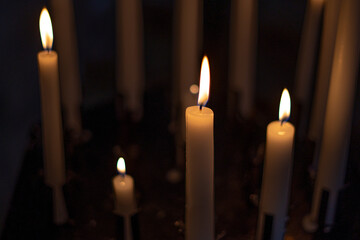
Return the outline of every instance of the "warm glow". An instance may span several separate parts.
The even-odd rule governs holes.
[[[189,89],[190,93],[196,95],[194,94],[198,94],[199,90],[199,88],[197,84],[192,84]]]
[[[119,173],[120,174],[124,175],[126,172],[126,170],[125,161],[123,157],[120,157],[117,162],[117,169]]]
[[[199,89],[198,104],[204,106],[205,106],[207,102],[209,97],[210,79],[210,75],[209,62],[207,56],[205,55],[202,62],[201,69],[200,80]]]
[[[43,9],[40,15],[39,25],[40,29],[40,33],[42,42],[43,48],[49,50],[52,48],[53,42],[53,32],[51,20],[49,13],[46,8],[43,8]]]
[[[290,118],[291,106],[291,102],[289,93],[287,89],[285,88],[282,93],[281,100],[280,99],[279,114],[279,120],[282,121],[286,121]]]

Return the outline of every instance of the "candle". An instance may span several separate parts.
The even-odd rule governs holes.
[[[206,239],[209,240],[214,239],[214,188],[213,184],[214,178],[214,150],[213,127],[213,120],[214,116],[213,111],[209,108],[205,107],[209,97],[210,77],[209,63],[206,55],[202,62],[200,81],[200,88],[198,100],[199,106],[192,106],[187,108],[185,113],[186,117],[186,188],[185,239],[190,240]]]
[[[202,32],[202,1],[198,0],[182,0],[180,1],[175,1],[174,21],[173,42],[174,49],[173,50],[173,78],[174,80],[172,97],[172,121],[174,126],[176,150],[176,164],[179,169],[183,168],[185,163],[185,155],[184,151],[186,126],[184,121],[186,108],[196,103],[196,95],[192,94],[189,89],[192,85],[198,81],[198,61],[200,56],[200,47]]]
[[[132,177],[126,173],[126,168],[124,158],[120,157],[117,163],[117,169],[119,174],[113,178],[113,185],[115,196],[115,213],[119,215],[126,216],[133,215],[136,211],[136,205],[134,187],[134,181]]]
[[[144,75],[143,50],[143,31],[142,8],[140,0],[116,0],[117,9],[116,13],[117,35],[117,40],[118,44],[117,49],[117,92],[123,96],[125,109],[130,111],[134,120],[139,120],[142,118],[143,110]]]
[[[257,38],[257,0],[240,1],[236,0],[232,0],[231,13],[231,17],[230,58],[231,58],[229,72],[230,82],[229,86],[231,91],[236,93],[239,97],[236,105],[239,107],[239,111],[243,117],[250,118],[253,112],[254,97],[255,79],[256,48]],[[233,112],[233,108],[229,108],[229,111]]]
[[[316,231],[319,222],[331,228],[334,223],[338,196],[340,191],[343,186],[345,177],[348,155],[352,121],[353,110],[358,76],[360,41],[360,1],[356,0],[343,0],[341,3],[338,26],[336,35],[334,55],[327,103],[322,141],[319,160],[319,167],[314,190],[311,213],[304,218],[303,225],[305,229],[310,232]],[[321,214],[322,218],[320,220],[320,211],[324,211]]]
[[[71,0],[51,0],[51,4],[53,12],[54,28],[57,33],[57,49],[59,53],[60,84],[61,88],[61,96],[64,113],[64,120],[66,128],[72,132],[72,136],[76,138],[79,137],[82,132],[82,125],[80,109],[82,98],[78,58],[78,54],[76,34],[73,1]]]
[[[126,173],[126,169],[125,162],[124,158],[120,157],[117,162],[117,169],[119,174],[113,178],[113,187],[115,195],[115,208],[114,213],[122,217],[123,218],[124,240],[132,240],[133,236],[131,220],[131,216],[135,214],[137,210],[136,205],[134,186],[134,181],[132,177]]]
[[[322,36],[321,43],[319,65],[317,75],[313,104],[311,112],[308,136],[309,139],[315,142],[315,148],[313,160],[311,167],[311,174],[315,175],[318,163],[321,145],[321,138],[323,130],[323,126],[325,115],[326,106],[328,94],[331,71],[331,66],[332,66],[335,42],[338,19],[341,0],[328,0],[325,5]]]
[[[45,7],[41,12],[39,24],[42,43],[45,50],[38,53],[38,59],[42,115],[42,127],[43,145],[44,167],[45,183],[54,189],[54,219],[55,223],[60,224],[64,223],[67,219],[67,213],[61,188],[65,182],[65,169],[63,143],[59,88],[57,53],[51,50],[53,42],[53,36],[51,20],[48,12]]]
[[[334,49],[340,4],[342,2],[339,0],[328,0],[325,5],[324,12],[324,19],[322,36],[321,43],[320,55],[317,79],[314,98],[314,102],[311,114],[311,118],[308,135],[310,139],[319,143],[321,137],[325,115],[326,104],[327,100],[330,78],[331,71],[331,67],[333,60]]]
[[[283,239],[285,231],[285,226],[287,215],[287,210],[289,195],[293,156],[293,146],[295,129],[293,125],[286,121],[290,118],[291,103],[289,94],[286,88],[284,90],[280,101],[279,116],[279,121],[271,122],[267,127],[266,144],[264,168],[261,191],[257,235],[257,240],[268,239],[274,240]]]
[[[310,108],[311,93],[315,62],[316,56],[315,56],[319,34],[320,25],[321,21],[321,15],[324,4],[324,0],[308,0],[305,18],[304,20],[301,41],[300,46],[298,54],[298,59],[295,76],[296,76],[295,83],[296,95],[296,99],[301,106],[301,117],[299,123],[298,135],[302,138],[305,136],[308,121],[308,117]]]

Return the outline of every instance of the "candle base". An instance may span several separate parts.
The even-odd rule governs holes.
[[[53,220],[56,225],[61,225],[66,223],[68,219],[68,214],[64,197],[61,185],[53,188]]]
[[[316,232],[318,228],[318,223],[312,219],[312,218],[310,214],[306,215],[305,215],[302,221],[302,225],[305,232],[312,233]]]

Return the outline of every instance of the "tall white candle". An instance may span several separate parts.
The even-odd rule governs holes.
[[[181,166],[184,164],[183,152],[179,154],[179,151],[183,151],[185,136],[184,114],[187,107],[196,103],[196,96],[192,94],[189,90],[192,85],[197,82],[198,76],[198,62],[200,54],[200,45],[202,33],[202,1],[198,0],[177,0],[175,3],[174,26],[175,31],[173,33],[174,44],[173,75],[174,80],[173,91],[173,114],[176,119],[175,121],[182,119],[176,123],[178,124],[176,142],[177,140],[177,164]]]
[[[351,129],[354,102],[359,62],[360,38],[360,1],[356,0],[343,0],[341,4],[339,19],[336,38],[334,56],[325,119],[319,162],[319,167],[314,190],[311,213],[304,218],[304,226],[307,231],[316,231],[319,220],[319,214],[321,197],[323,190],[328,191],[329,195],[326,206],[324,224],[329,227],[333,226],[339,191],[343,187],[347,163]]]
[[[311,140],[315,142],[315,148],[312,162],[310,167],[312,176],[314,176],[317,170],[321,145],[321,140],[323,129],[323,122],[324,124],[326,106],[328,94],[331,71],[331,66],[332,66],[334,50],[340,5],[341,1],[339,0],[329,0],[325,2],[324,15],[324,19],[321,43],[319,64],[313,102],[310,119],[308,137]]]
[[[185,239],[190,240],[206,239],[209,240],[214,239],[214,188],[213,184],[214,180],[214,150],[213,127],[213,121],[214,115],[211,109],[204,106],[208,100],[210,83],[210,76],[209,65],[207,57],[205,56],[202,63],[200,82],[199,98],[198,102],[200,106],[191,106],[186,109],[186,199],[185,228]]]
[[[64,223],[67,219],[67,214],[62,194],[61,188],[65,182],[65,167],[61,116],[60,101],[57,54],[55,51],[51,51],[53,41],[53,37],[51,21],[48,11],[44,8],[41,13],[39,24],[42,43],[45,50],[38,53],[39,74],[42,112],[42,125],[43,145],[44,167],[45,183],[54,189],[54,219],[55,223],[60,224]]]
[[[249,118],[253,112],[254,99],[255,79],[256,48],[257,38],[257,0],[240,1],[236,0],[232,0],[231,13],[231,24],[230,47],[231,49],[230,54],[229,77],[230,79],[229,90],[236,93],[241,97],[237,101],[238,109],[244,118]]]
[[[315,89],[314,101],[312,110],[311,115],[311,119],[309,127],[309,131],[308,135],[311,140],[318,142],[321,137],[325,115],[326,104],[327,100],[330,79],[331,69],[333,58],[336,35],[340,5],[341,1],[339,0],[327,0],[325,4],[324,13],[324,19],[321,43],[319,65],[318,70],[317,81]]]
[[[174,53],[174,78],[178,81],[175,86],[175,90],[178,90],[180,95],[180,101],[182,108],[183,112],[187,106],[194,104],[194,100],[196,100],[189,90],[190,86],[195,83],[198,76],[198,59],[200,51],[199,49],[201,32],[200,21],[202,14],[201,7],[201,1],[197,0],[182,0],[180,1],[176,1],[175,29],[178,29],[174,33],[174,44],[175,48]]]
[[[143,112],[143,94],[145,85],[144,82],[144,77],[143,28],[142,8],[140,0],[116,0],[116,10],[117,46],[117,85],[116,83],[118,93],[122,94],[125,108],[130,111],[133,115],[134,120],[140,120]]]
[[[308,0],[305,18],[304,20],[301,39],[295,76],[295,97],[296,101],[300,104],[302,108],[301,115],[299,121],[298,135],[302,138],[305,137],[308,120],[309,113],[310,109],[310,102],[312,83],[316,56],[315,55],[317,51],[316,50],[319,34],[321,19],[321,15],[324,4],[324,0]]]
[[[56,46],[59,53],[60,84],[61,90],[61,97],[63,105],[65,127],[70,130],[71,130],[75,137],[79,137],[82,131],[82,123],[80,109],[82,98],[81,83],[80,78],[78,56],[77,40],[76,35],[75,21],[73,1],[71,0],[51,0],[52,14],[54,21],[54,28],[57,33],[57,41]]]
[[[285,122],[290,116],[291,101],[288,91],[284,89],[281,99],[279,111],[279,121],[275,121],[270,123],[267,128],[265,157],[264,168],[261,191],[257,233],[257,239],[260,240],[265,239],[263,236],[269,234],[266,239],[276,240],[283,239],[286,221],[292,171],[293,153],[293,147],[295,128],[291,123]],[[272,224],[268,226],[265,225],[269,224],[265,222],[266,216],[272,217]],[[265,229],[272,229],[267,233]]]

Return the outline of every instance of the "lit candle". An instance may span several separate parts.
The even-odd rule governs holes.
[[[343,0],[341,3],[335,46],[326,112],[319,161],[319,167],[314,190],[311,213],[304,218],[303,225],[305,229],[310,232],[316,231],[318,227],[318,223],[322,223],[331,228],[334,224],[338,195],[344,184],[348,155],[352,121],[354,103],[356,94],[356,88],[358,76],[359,66],[360,34],[360,1],[356,0]],[[324,211],[322,215],[323,219],[319,219],[321,209]]]
[[[144,76],[143,29],[142,8],[140,0],[116,0],[116,13],[117,45],[117,92],[123,96],[125,109],[130,111],[134,120],[139,120],[142,118],[143,110],[143,104],[144,80]]]
[[[80,109],[81,102],[82,100],[80,75],[79,71],[78,54],[76,32],[74,11],[73,2],[72,0],[51,0],[52,14],[54,21],[54,28],[57,33],[57,42],[56,46],[59,53],[60,82],[62,103],[64,112],[64,123],[66,128],[71,131],[72,137],[76,138],[80,137],[82,130],[82,125]]]
[[[231,26],[230,49],[231,47],[230,55],[229,76],[230,82],[229,86],[231,91],[235,93],[240,97],[236,100],[239,111],[243,117],[250,118],[253,112],[255,81],[256,50],[257,36],[257,0],[250,0],[244,1],[232,0],[231,5]],[[229,108],[229,111],[234,112],[234,109]],[[229,96],[233,96],[230,93]]]
[[[125,240],[132,240],[133,236],[131,220],[131,216],[135,214],[137,210],[136,205],[135,195],[134,188],[134,181],[132,177],[126,173],[126,169],[125,162],[124,158],[120,157],[117,162],[117,169],[119,174],[113,178],[113,187],[115,195],[115,208],[114,213],[119,216],[123,217],[123,221],[124,237]]]
[[[54,189],[54,219],[55,223],[60,224],[64,223],[67,219],[67,214],[61,188],[65,182],[65,169],[63,143],[62,126],[61,118],[59,85],[57,53],[51,50],[53,42],[53,36],[51,20],[48,12],[45,7],[41,12],[39,24],[42,43],[45,50],[38,53],[38,59],[42,115],[43,152],[44,158],[44,168],[45,182]]]
[[[209,63],[206,55],[202,62],[198,102],[199,106],[191,106],[186,109],[186,190],[185,239],[190,240],[206,239],[209,240],[214,239],[214,188],[213,184],[214,178],[214,150],[213,127],[213,120],[214,116],[213,111],[209,108],[205,107],[209,97],[210,77]]]
[[[113,178],[113,185],[115,196],[115,208],[114,212],[119,215],[125,216],[134,214],[136,211],[136,205],[134,187],[134,181],[132,177],[126,173],[126,168],[124,158],[120,157],[117,163],[117,169],[119,174]]]
[[[287,121],[290,116],[291,103],[289,93],[285,88],[280,101],[279,116],[279,121],[275,121],[270,123],[267,128],[265,158],[263,175],[261,191],[257,235],[257,240],[268,239],[274,240],[283,239],[287,214],[287,210],[289,195],[291,175],[292,171],[293,153],[293,146],[295,129],[293,125]]]

